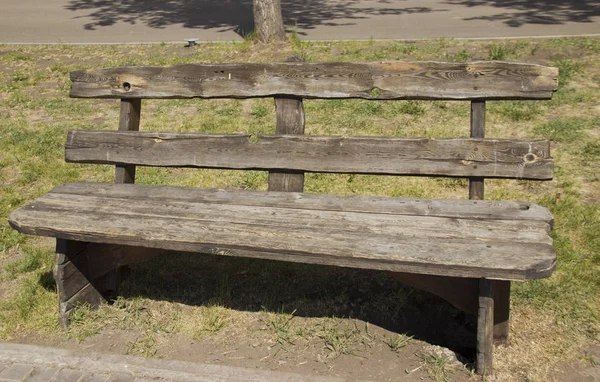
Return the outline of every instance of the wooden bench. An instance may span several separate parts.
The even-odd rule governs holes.
[[[116,165],[116,183],[78,183],[62,185],[11,214],[9,224],[20,232],[57,238],[57,257],[54,271],[58,289],[61,325],[67,326],[71,310],[80,302],[96,306],[117,293],[118,267],[144,260],[168,251],[184,251],[382,270],[387,271],[409,284],[437,294],[465,311],[478,315],[476,369],[481,374],[491,373],[493,341],[507,340],[510,282],[548,277],[554,271],[556,259],[550,234],[553,218],[547,209],[529,202],[484,201],[484,177],[550,180],[554,169],[547,140],[484,139],[486,100],[549,100],[557,87],[558,69],[536,65],[500,62],[447,63],[433,62],[319,63],[288,62],[263,64],[184,65],[169,67],[133,67],[72,71],[71,97],[121,99],[119,131],[70,131],[66,144],[66,162]],[[382,137],[304,136],[303,98],[387,100],[462,100],[471,102],[470,137],[442,139]],[[212,134],[139,131],[141,99],[200,98],[246,98],[274,96],[276,107],[276,135],[254,137],[248,134]],[[435,200],[364,196],[340,196],[303,193],[304,172],[468,177],[470,200]],[[135,166],[156,166],[269,171],[269,192],[135,185]]]

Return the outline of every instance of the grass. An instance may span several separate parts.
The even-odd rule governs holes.
[[[600,95],[600,38],[573,38],[495,42],[440,39],[427,41],[304,42],[295,35],[287,46],[270,47],[253,44],[251,36],[242,43],[202,45],[202,49],[190,50],[170,45],[116,46],[0,46],[0,340],[19,341],[28,339],[71,338],[84,344],[102,337],[110,329],[124,332],[123,353],[160,357],[168,354],[174,342],[191,341],[212,345],[249,343],[261,356],[272,347],[279,358],[313,362],[316,353],[328,368],[344,356],[359,357],[383,350],[395,355],[421,341],[438,342],[433,333],[413,333],[411,322],[438,317],[442,322],[458,312],[433,297],[400,285],[383,273],[219,257],[179,254],[132,266],[122,285],[122,297],[96,311],[80,306],[67,333],[59,330],[52,278],[53,242],[21,235],[6,225],[9,212],[61,183],[76,181],[112,181],[114,173],[110,166],[65,164],[62,151],[68,129],[116,129],[119,111],[118,101],[68,99],[69,70],[135,64],[171,65],[194,62],[281,61],[293,53],[308,61],[339,61],[409,59],[465,61],[483,58],[524,61],[560,67],[560,88],[552,101],[530,102],[521,101],[489,102],[486,129],[491,138],[550,138],[555,162],[555,180],[548,182],[486,180],[486,198],[528,200],[547,206],[555,216],[554,239],[559,262],[555,274],[549,279],[513,284],[511,346],[496,349],[497,380],[547,380],[562,364],[570,362],[598,362],[586,350],[600,341],[600,181]],[[464,102],[332,100],[304,100],[307,134],[455,137],[468,135],[469,106]],[[144,101],[142,130],[159,130],[264,134],[273,133],[275,124],[273,100],[184,100]],[[354,175],[306,174],[305,191],[346,195],[361,194],[436,198],[466,198],[468,183],[463,179],[397,177]],[[144,184],[165,184],[201,187],[228,187],[266,190],[267,173],[182,169],[139,168],[137,181]],[[452,379],[442,358],[422,353],[420,360],[433,380]]]
[[[445,382],[449,381],[452,374],[457,371],[457,362],[453,360],[438,347],[430,347],[417,354],[422,363],[427,371],[428,376],[433,380],[437,382]]]
[[[578,139],[584,137],[585,131],[600,128],[600,117],[588,118],[583,118],[575,116],[570,116],[572,117],[552,120],[542,123],[534,128],[534,133],[538,134],[544,137],[552,140],[556,142],[569,143],[576,143]],[[587,142],[592,144],[594,142]]]
[[[277,342],[282,348],[287,350],[286,345],[294,345],[294,340],[291,325],[294,315],[296,311],[295,310],[290,313],[286,313],[282,307],[281,311],[277,314],[271,314],[267,309],[263,308],[264,309],[265,319],[266,324],[270,327],[274,334]]]
[[[413,336],[403,335],[397,335],[389,338],[384,339],[384,343],[389,346],[389,347],[392,351],[397,353],[401,351],[404,347],[406,347],[413,338]]]

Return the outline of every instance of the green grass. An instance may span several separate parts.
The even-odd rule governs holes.
[[[540,105],[540,102],[534,101],[500,101],[496,102],[490,102],[490,107],[489,109],[491,113],[495,113],[509,119],[514,122],[529,121],[533,120],[538,116],[544,113],[545,105]]]
[[[534,128],[534,133],[555,141],[569,143],[575,142],[584,136],[586,130],[597,129],[600,125],[600,117],[590,118],[583,118],[575,116],[553,120],[544,123]]]
[[[429,377],[436,382],[448,382],[452,374],[457,371],[457,365],[451,361],[448,357],[443,354],[440,354],[433,349],[428,349],[418,353],[418,356],[427,371]]]
[[[512,56],[516,54],[516,49],[510,45],[505,43],[492,43],[488,48],[488,56],[490,60],[506,60]]]
[[[413,338],[413,336],[402,335],[398,335],[388,338],[386,338],[383,340],[386,345],[388,345],[391,350],[397,353],[401,351],[402,349],[408,345]]]
[[[559,68],[559,82],[560,86],[565,86],[574,76],[582,71],[583,65],[579,62],[575,60],[568,58],[560,58],[551,61],[551,64]]]
[[[111,181],[115,173],[110,166],[65,164],[63,151],[66,134],[71,129],[117,129],[119,101],[68,99],[68,72],[78,68],[136,65],[169,65],[196,62],[257,62],[282,61],[293,52],[310,61],[336,61],[408,59],[466,61],[483,58],[523,61],[560,67],[560,88],[552,101],[489,101],[486,128],[490,137],[552,139],[552,154],[555,159],[555,181],[545,182],[486,180],[486,198],[528,200],[547,206],[555,216],[554,237],[558,260],[556,273],[549,279],[513,284],[514,335],[519,346],[506,348],[510,356],[497,358],[497,370],[515,379],[522,365],[512,360],[527,359],[528,374],[545,381],[548,366],[584,358],[585,347],[600,341],[600,239],[600,190],[598,172],[600,165],[600,125],[598,83],[600,76],[600,38],[570,38],[497,42],[443,39],[426,41],[306,42],[292,35],[289,46],[272,49],[248,41],[229,44],[203,44],[198,50],[182,50],[175,46],[2,46],[0,64],[0,340],[17,341],[24,338],[71,337],[83,343],[111,328],[131,333],[125,350],[132,355],[161,356],[170,339],[181,335],[196,341],[240,341],[250,335],[284,349],[288,356],[309,348],[322,350],[329,363],[341,355],[367,354],[378,345],[392,353],[405,349],[411,337],[395,335],[393,330],[380,336],[358,326],[354,319],[378,323],[387,328],[401,327],[409,315],[428,316],[418,310],[441,302],[395,282],[382,273],[216,257],[196,257],[177,254],[134,266],[122,286],[124,296],[94,312],[85,306],[78,308],[68,332],[59,330],[52,278],[53,243],[21,235],[6,224],[8,213],[61,183],[76,181]],[[304,100],[307,134],[370,135],[421,137],[448,137],[469,136],[469,105],[465,102],[334,100]],[[269,134],[275,130],[275,108],[271,99],[245,100],[187,100],[143,101],[142,130]],[[466,198],[468,182],[462,179],[320,174],[306,174],[305,191],[346,195],[363,194],[433,198]],[[200,187],[227,187],[266,190],[267,173],[184,169],[138,168],[137,182],[145,184],[167,184]],[[422,361],[438,380],[449,378],[442,360],[423,354]],[[550,345],[542,350],[531,345],[542,338]],[[453,309],[442,304],[440,310],[452,315]]]
[[[285,350],[287,345],[294,345],[294,336],[291,325],[294,318],[295,310],[288,314],[282,307],[279,313],[273,314],[263,307],[265,317],[264,320],[273,332],[277,343]]]

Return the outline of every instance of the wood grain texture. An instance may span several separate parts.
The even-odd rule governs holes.
[[[62,265],[63,296],[73,296],[78,291],[91,282],[102,290],[102,295],[108,300],[107,292],[113,294],[115,291],[106,276],[120,267],[125,265],[147,261],[165,252],[163,250],[139,247],[133,247],[109,244],[88,243],[84,250],[72,257],[67,262]],[[103,286],[101,281],[104,276],[105,277]]]
[[[100,277],[95,278],[89,277],[85,253],[88,244],[84,242],[67,240],[57,238],[55,263],[53,270],[53,275],[56,283],[57,289],[59,312],[59,322],[61,327],[65,328],[69,325],[70,316],[74,308],[79,304],[88,304],[93,307],[99,306],[102,302],[106,301],[104,286],[104,279]]]
[[[494,313],[494,292],[493,288],[494,284],[493,280],[481,279],[479,283],[479,308],[478,313],[476,359],[476,370],[478,374],[484,376],[492,374],[493,360],[493,330],[494,324],[493,319]]]
[[[511,281],[495,280],[494,283],[494,300],[495,304],[494,313],[494,343],[497,345],[506,345],[509,343],[510,323],[510,305]]]
[[[558,84],[558,68],[529,64],[485,61],[464,63],[427,62],[404,62],[393,61],[365,63],[251,63],[206,65],[190,64],[167,67],[133,66],[104,69],[71,71],[71,97],[94,98],[238,98],[281,96],[295,96],[305,98],[419,99],[459,100],[482,99],[550,99]]]
[[[270,192],[246,190],[205,189],[165,186],[119,185],[108,183],[71,183],[54,187],[53,193],[72,195],[86,195],[98,197],[125,199],[133,198],[171,201],[174,197],[177,201],[184,202],[250,206],[347,212],[365,212],[381,214],[459,218],[474,220],[485,220],[489,219],[508,220],[538,221],[547,224],[549,231],[554,220],[548,209],[530,202],[453,200],[381,197],[364,195],[342,196],[301,193]]]
[[[276,135],[303,135],[305,127],[305,119],[303,102],[301,98],[295,97],[284,97],[278,96],[274,98],[276,110]],[[302,192],[304,189],[304,173],[293,171],[270,171],[268,178],[268,191]],[[302,58],[295,56],[291,56],[285,61],[290,62],[302,62]]]
[[[120,110],[119,131],[138,131],[139,129],[141,108],[141,99],[121,99]],[[115,183],[134,183],[135,179],[135,165],[125,165],[117,164],[115,172]]]
[[[320,195],[321,208],[303,209],[284,207],[293,193],[266,192],[272,207],[206,202],[200,198],[190,202],[189,188],[142,187],[133,185],[101,184],[100,188],[129,193],[122,197],[95,195],[87,191],[83,194],[63,193],[56,189],[12,214],[9,219],[11,226],[24,233],[85,241],[147,247],[190,252],[197,252],[209,247],[225,255],[262,254],[250,256],[292,261],[403,272],[466,277],[480,277],[514,280],[522,280],[549,276],[555,267],[555,256],[547,222],[536,220],[490,220],[396,214],[392,209],[383,213],[333,211],[328,207],[331,203],[326,195]],[[284,202],[279,203],[277,195],[282,195]],[[453,205],[453,201],[437,201]]]
[[[536,179],[552,179],[553,160],[550,156],[549,142],[545,140],[526,141],[494,139],[470,139],[466,138],[444,139],[410,138],[312,136],[260,136],[253,142],[250,135],[215,135],[187,133],[120,132],[102,131],[71,131],[68,137],[65,157],[68,162],[178,167],[237,169],[286,170],[316,172],[406,175],[480,176],[499,178]]]
[[[470,137],[483,139],[485,136],[485,116],[486,106],[485,101],[471,101]],[[484,178],[480,176],[478,177],[471,177],[469,183],[469,199],[480,200],[484,200]]]

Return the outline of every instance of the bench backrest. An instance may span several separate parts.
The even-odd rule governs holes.
[[[545,140],[484,139],[486,100],[535,100],[550,99],[557,86],[559,71],[555,68],[529,64],[485,61],[464,63],[419,62],[335,63],[315,63],[293,62],[265,64],[181,65],[169,67],[126,67],[71,72],[71,97],[86,98],[116,98],[122,100],[119,131],[71,131],[65,148],[67,162],[117,164],[117,182],[133,182],[136,165],[151,166],[270,170],[269,190],[302,191],[304,172],[448,176],[470,177],[470,197],[476,199],[483,199],[483,177],[551,180],[553,168],[549,142]],[[304,121],[303,98],[333,99],[359,98],[369,100],[465,100],[471,102],[471,138],[444,139],[377,137],[304,136]],[[139,132],[141,99],[200,98],[251,98],[256,97],[275,97],[277,122],[276,135],[253,137],[247,134],[220,135],[193,133]]]

